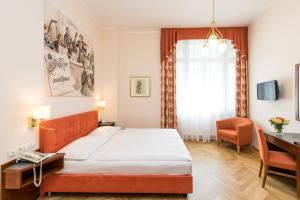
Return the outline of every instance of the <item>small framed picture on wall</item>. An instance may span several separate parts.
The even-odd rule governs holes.
[[[150,97],[151,93],[151,82],[150,77],[146,76],[131,76],[130,79],[130,97]]]

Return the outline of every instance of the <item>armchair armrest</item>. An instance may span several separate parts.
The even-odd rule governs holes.
[[[216,121],[216,125],[217,129],[228,129],[232,128],[232,122],[233,118],[228,118],[226,119],[218,120]]]
[[[253,123],[251,122],[245,122],[247,123],[240,124],[236,126],[237,136],[237,141],[239,145],[250,144],[252,143],[253,126]]]

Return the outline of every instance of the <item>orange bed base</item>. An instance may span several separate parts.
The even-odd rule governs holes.
[[[192,175],[142,175],[120,174],[54,174],[44,178],[40,190],[40,195],[44,196],[46,192],[67,192],[90,193],[158,193],[181,194],[193,193],[193,180]],[[40,151],[50,153],[56,152],[63,147],[75,140],[86,135],[98,127],[98,114],[96,110],[87,112],[65,117],[42,122],[40,129]]]
[[[182,194],[192,193],[192,175],[132,175],[100,174],[58,174],[54,175],[45,177],[41,186],[40,195],[44,196],[46,192],[70,192],[103,193],[159,193]]]

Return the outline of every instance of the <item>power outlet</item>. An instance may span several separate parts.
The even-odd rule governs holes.
[[[18,147],[12,148],[8,150],[8,156],[10,157],[14,157],[25,151],[25,147],[24,146],[20,146]]]
[[[15,153],[15,148],[12,148],[7,151],[7,155],[9,158],[14,157]]]
[[[30,142],[29,142],[25,144],[18,147],[13,148],[9,149],[7,153],[8,157],[15,157],[20,154],[26,151],[33,150],[35,147],[35,143],[36,142],[32,141]]]

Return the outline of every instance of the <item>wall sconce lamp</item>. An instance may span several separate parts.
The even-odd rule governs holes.
[[[100,122],[104,122],[104,110],[107,104],[106,101],[100,100],[96,102],[96,106],[98,111],[100,115]]]
[[[50,117],[50,106],[42,105],[40,106],[38,106],[34,107],[32,114],[32,117],[29,117],[28,122],[29,129],[30,128],[34,128],[32,127],[38,126],[41,121]]]

